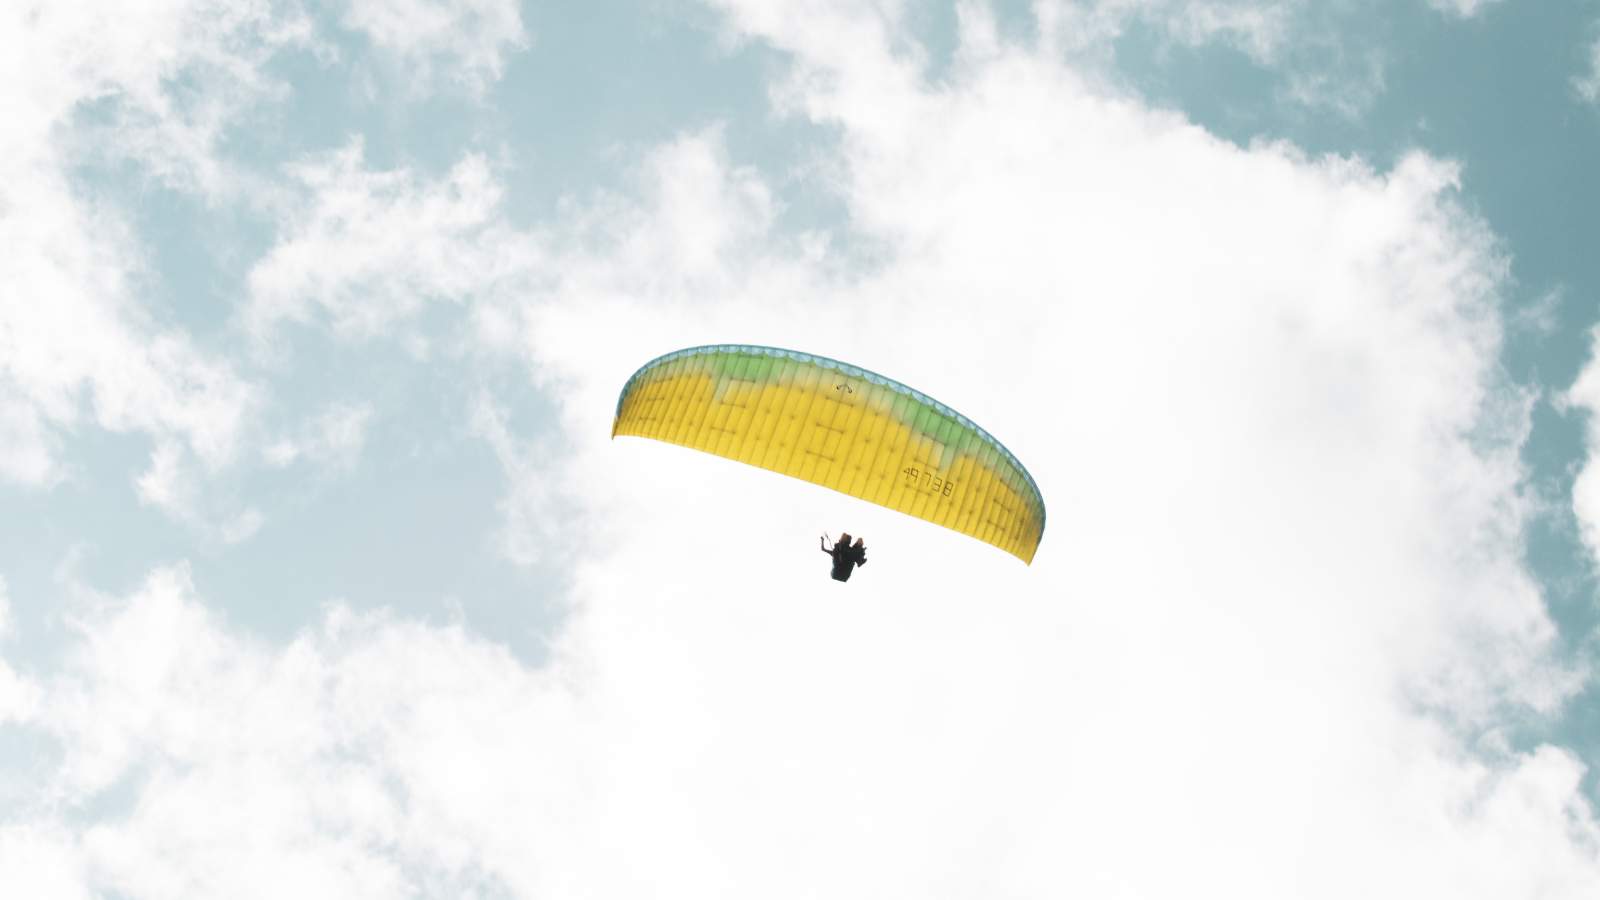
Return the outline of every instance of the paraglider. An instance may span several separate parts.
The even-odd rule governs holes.
[[[611,435],[639,436],[677,444],[811,482],[974,537],[1031,563],[1042,537],[1046,512],[1037,484],[1014,455],[974,422],[918,391],[864,369],[819,356],[762,346],[712,345],[676,351],[646,363],[628,380],[618,399]]]

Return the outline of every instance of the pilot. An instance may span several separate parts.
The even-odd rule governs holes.
[[[852,546],[850,534],[844,532],[832,548],[827,547],[828,539],[824,534],[821,539],[821,549],[833,558],[832,579],[842,582],[848,581],[854,566],[866,564],[864,539],[856,538]]]

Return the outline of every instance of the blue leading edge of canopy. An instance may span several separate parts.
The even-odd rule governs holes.
[[[620,417],[623,403],[634,383],[643,373],[661,364],[679,358],[696,354],[739,353],[750,355],[765,355],[777,358],[788,358],[798,362],[815,364],[825,369],[837,369],[853,377],[861,377],[874,385],[884,385],[901,394],[907,395],[970,428],[1007,458],[1024,476],[1041,504],[1041,530],[1045,520],[1042,493],[1026,467],[1000,442],[969,419],[938,401],[894,380],[862,368],[825,357],[772,347],[751,345],[705,345],[675,351],[658,357],[640,367],[628,380],[619,396],[614,417]]]

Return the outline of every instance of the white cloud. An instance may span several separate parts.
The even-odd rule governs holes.
[[[1427,0],[1428,6],[1436,10],[1453,13],[1463,18],[1472,18],[1481,11],[1501,0]]]
[[[223,360],[199,349],[186,331],[154,321],[144,308],[145,250],[125,225],[126,213],[107,204],[79,175],[83,165],[133,160],[144,175],[215,204],[242,200],[274,206],[273,191],[222,149],[230,132],[288,89],[268,71],[273,58],[291,50],[329,51],[298,1],[149,0],[12,6],[0,28],[0,101],[8,120],[0,141],[0,279],[8,288],[0,302],[0,478],[34,488],[53,486],[68,474],[62,460],[63,437],[88,422],[103,429],[148,434],[153,444],[151,468],[137,480],[140,497],[182,518],[196,520],[205,476],[234,460],[261,393]],[[500,71],[504,49],[521,38],[515,7],[501,3],[356,3],[346,9],[349,25],[369,31],[376,46],[405,58],[410,72],[420,78],[419,61],[445,60],[450,76],[477,82]],[[228,528],[238,535],[248,516]]]
[[[1586,75],[1573,77],[1573,84],[1575,88],[1584,99],[1592,103],[1600,99],[1600,38],[1598,37],[1589,49],[1589,57],[1588,62],[1590,70]]]
[[[574,808],[527,791],[544,778],[581,793],[599,787],[578,758],[552,759],[581,730],[539,701],[564,693],[553,679],[535,679],[488,646],[444,632],[334,615],[322,634],[310,635],[276,658],[216,630],[180,584],[158,577],[157,582],[99,625],[105,636],[80,653],[71,678],[60,683],[49,727],[73,746],[89,745],[99,751],[56,768],[51,788],[70,784],[69,802],[143,769],[137,802],[127,815],[100,823],[91,834],[10,822],[6,835],[54,833],[53,856],[68,857],[94,881],[134,893],[148,885],[185,882],[197,895],[297,887],[302,895],[360,896],[449,883],[450,869],[492,876],[513,866],[529,888],[589,854],[561,854],[581,841],[582,817],[572,816],[553,834],[550,820]],[[191,862],[201,855],[230,862],[196,871]],[[256,869],[256,859],[273,859],[271,871]]]
[[[252,507],[248,507],[223,525],[220,530],[220,535],[225,542],[230,544],[242,542],[252,536],[258,531],[264,520],[260,512]]]
[[[268,346],[283,322],[309,323],[325,317],[336,332],[353,339],[395,335],[418,355],[428,354],[438,339],[415,326],[423,311],[432,303],[470,306],[484,336],[506,335],[501,319],[520,315],[516,301],[557,275],[570,281],[607,279],[622,259],[625,271],[655,285],[664,281],[716,292],[727,289],[726,265],[760,248],[750,237],[766,230],[776,212],[770,190],[748,168],[727,172],[718,128],[680,137],[650,153],[634,186],[663,213],[645,216],[621,195],[597,195],[588,209],[569,209],[570,220],[557,232],[521,232],[508,227],[501,216],[502,189],[492,167],[481,156],[467,155],[444,177],[432,180],[406,167],[382,172],[367,169],[359,143],[293,169],[308,191],[304,203],[290,212],[276,246],[249,272],[251,302],[245,317],[253,333]],[[617,291],[651,290],[647,284],[607,286]],[[551,253],[564,253],[561,268],[552,267]]]
[[[1521,896],[1535,883],[1555,897],[1592,891],[1594,824],[1576,789],[1581,767],[1570,754],[1549,747],[1484,763],[1457,756],[1447,736],[1377,705],[1348,709],[1359,689],[1303,696],[1304,676],[1330,663],[1347,675],[1365,668],[1329,648],[1277,647],[1275,681],[1251,673],[1263,653],[1210,643],[1227,630],[1208,626],[1179,644],[1160,622],[1031,590],[1041,574],[1059,587],[1062,574],[1005,565],[984,592],[963,558],[952,579],[872,580],[847,597],[785,580],[734,580],[746,590],[696,591],[706,563],[671,541],[656,541],[579,572],[586,603],[545,668],[533,670],[457,626],[438,628],[335,608],[286,648],[270,649],[230,631],[206,610],[183,569],[157,570],[140,590],[80,614],[65,668],[23,686],[34,697],[19,726],[62,747],[30,759],[27,795],[0,818],[0,888],[180,896],[574,895],[958,896],[1099,890],[1113,896],[1164,896],[1173,885],[1253,896]],[[1232,685],[1249,696],[1206,696],[1229,667],[1243,665]],[[620,563],[646,565],[661,578],[646,592]],[[1174,682],[1171,653],[1196,667]],[[1256,640],[1283,635],[1257,620]]]
[[[1370,5],[1238,0],[1234,2],[1199,2],[1195,0],[1103,0],[1094,4],[1067,0],[1044,0],[1037,4],[1041,50],[1102,63],[1101,77],[1120,83],[1126,78],[1110,64],[1116,52],[1112,43],[1138,25],[1150,30],[1163,44],[1193,47],[1220,45],[1242,52],[1260,67],[1276,72],[1283,80],[1278,99],[1289,104],[1326,108],[1353,119],[1365,113],[1383,89],[1388,48],[1384,35],[1372,26],[1381,20]]]
[[[1580,372],[1574,383],[1559,399],[1559,409],[1579,409],[1586,417],[1586,440],[1589,458],[1578,472],[1573,485],[1573,509],[1578,521],[1583,541],[1596,560],[1600,562],[1600,467],[1596,466],[1595,459],[1600,448],[1600,363],[1593,357]],[[1600,332],[1591,331],[1591,347],[1600,346]]]
[[[1559,326],[1559,312],[1564,299],[1564,289],[1558,288],[1548,291],[1537,299],[1522,306],[1508,317],[1508,324],[1513,331],[1532,333],[1540,335],[1554,334]]]
[[[226,364],[197,350],[185,333],[150,323],[130,292],[126,273],[138,265],[128,254],[125,234],[79,209],[67,185],[47,171],[25,167],[28,174],[7,197],[11,202],[0,220],[0,278],[8,287],[0,306],[0,413],[6,443],[0,474],[13,482],[34,487],[49,486],[65,476],[58,456],[59,434],[88,420],[110,431],[147,433],[155,444],[147,498],[175,497],[174,481],[190,462],[212,470],[233,459],[255,391]]]
[[[327,406],[322,413],[301,424],[297,438],[282,437],[263,448],[263,457],[272,466],[283,468],[303,459],[344,471],[352,470],[365,442],[368,425],[373,413],[371,406],[365,403],[336,402]]]
[[[1227,40],[1257,60],[1270,61],[1275,50],[1286,38],[1287,11],[1285,5],[1276,3],[1254,3],[1240,4],[1195,2],[1181,6],[1171,20],[1170,27],[1175,37],[1196,46],[1221,38]]]
[[[552,816],[584,790],[569,715],[572,697],[556,672],[529,672],[497,647],[455,629],[432,629],[332,608],[320,627],[281,650],[270,650],[223,629],[194,595],[186,570],[158,570],[133,597],[108,601],[80,619],[81,638],[62,672],[29,686],[45,698],[25,721],[31,732],[60,740],[65,752],[43,763],[25,803],[10,806],[0,821],[0,886],[11,896],[30,884],[51,886],[51,897],[109,890],[122,895],[369,897],[472,894],[510,882],[524,888],[538,883],[540,868],[574,840]],[[115,812],[86,820],[69,811],[110,802]],[[533,858],[519,854],[527,840],[540,846]]]
[[[504,69],[506,53],[528,46],[517,3],[512,0],[349,0],[342,21],[347,28],[364,32],[377,50],[392,56],[397,67],[411,78],[413,87],[426,89],[428,82],[444,77],[474,91],[481,91],[488,82],[499,78]]]
[[[60,457],[61,437],[88,421],[109,431],[146,433],[154,444],[151,470],[139,479],[141,497],[183,516],[195,469],[213,471],[233,458],[256,393],[227,363],[198,350],[186,332],[153,322],[140,304],[136,282],[144,274],[141,250],[124,226],[121,211],[103,205],[75,179],[74,168],[88,158],[133,156],[151,173],[180,187],[210,193],[225,191],[215,147],[224,125],[269,89],[257,66],[276,49],[304,38],[304,22],[293,9],[258,3],[81,3],[10,8],[0,35],[0,99],[7,111],[7,126],[0,141],[0,281],[7,286],[0,313],[0,477],[31,487],[51,486],[66,475]],[[114,129],[93,124],[104,111],[118,124]]]
[[[583,543],[583,538],[572,531],[574,498],[565,490],[559,462],[548,449],[523,445],[507,427],[507,412],[497,406],[486,393],[478,398],[472,413],[471,426],[475,434],[489,444],[510,483],[510,493],[499,505],[505,521],[499,539],[501,555],[519,565],[528,565],[555,557],[571,556]]]
[[[292,211],[283,236],[249,274],[250,302],[245,318],[258,339],[268,343],[281,321],[308,323],[319,313],[326,315],[337,332],[357,338],[384,334],[414,317],[430,301],[458,302],[492,290],[499,282],[522,274],[538,257],[530,241],[504,227],[496,217],[502,190],[482,156],[466,156],[446,177],[433,182],[406,168],[382,173],[365,169],[361,142],[291,170],[310,193],[302,207]],[[406,338],[413,351],[424,355],[430,347],[429,337],[413,329]]]
[[[15,721],[25,721],[33,715],[39,701],[39,695],[36,687],[19,676],[4,660],[0,658],[0,729]],[[12,611],[8,583],[0,576],[0,640],[11,644],[17,635]],[[0,788],[8,787],[9,774],[0,769]],[[11,791],[0,791],[0,795],[9,795]]]
[[[798,57],[788,102],[841,132],[851,222],[886,253],[876,270],[842,277],[837,258],[817,262],[766,234],[774,250],[717,256],[720,277],[689,276],[667,256],[640,267],[621,252],[552,256],[536,302],[483,318],[502,346],[522,346],[539,378],[562,385],[577,463],[563,477],[598,508],[619,547],[588,596],[671,650],[595,653],[656,684],[650,698],[672,709],[702,691],[686,739],[741,747],[693,797],[697,828],[738,819],[735,783],[761,793],[769,813],[745,815],[776,843],[818,841],[834,875],[864,894],[888,889],[866,872],[892,872],[901,891],[914,871],[978,892],[1162,896],[1225,884],[1234,896],[1343,896],[1381,884],[1395,895],[1577,895],[1599,884],[1593,813],[1578,786],[1579,760],[1554,746],[1521,755],[1476,742],[1522,719],[1555,714],[1587,677],[1551,657],[1555,631],[1521,562],[1520,448],[1528,400],[1500,381],[1498,292],[1506,265],[1482,224],[1454,204],[1455,166],[1417,155],[1382,176],[1354,160],[1307,160],[1287,146],[1236,149],[1177,119],[1097,94],[1051,62],[992,44],[937,93],[883,49],[881,22],[828,6],[729,5],[734,22]],[[603,441],[616,392],[637,363],[674,348],[728,340],[810,349],[896,375],[984,422],[1034,469],[1053,511],[1038,565],[1019,573],[962,539],[714,459],[639,441]],[[844,520],[871,536],[880,562],[844,604],[825,592],[812,534]],[[654,196],[723,196],[736,178],[664,168],[639,209],[613,213],[614,246],[627,247],[679,212]],[[857,755],[828,774],[851,795],[810,803],[804,764],[828,753],[784,746],[811,725]],[[794,724],[835,678],[870,696],[827,720]],[[815,837],[827,809],[847,824],[843,836]],[[852,839],[875,849],[872,864],[838,846]],[[807,787],[773,789],[763,777],[780,772]],[[746,247],[766,224],[757,216],[739,231]],[[780,667],[802,669],[806,687],[791,687]],[[950,822],[985,822],[988,841]],[[928,847],[955,847],[941,869]]]
[[[11,384],[0,384],[0,475],[13,482],[33,486],[50,484],[59,478],[55,457],[60,442],[28,397],[18,396],[20,392]]]
[[[15,137],[5,157],[13,164],[19,155],[53,168],[63,165],[58,152],[78,162],[86,158],[129,156],[143,165],[147,172],[179,188],[223,197],[237,192],[240,174],[218,151],[227,130],[263,101],[277,97],[285,88],[264,73],[266,63],[283,49],[312,46],[311,24],[296,3],[267,0],[146,0],[142,2],[100,2],[12,7],[13,20],[6,28],[5,78],[15,113],[7,129]],[[52,135],[70,121],[75,128]]]
[[[1053,52],[1079,53],[1102,49],[1137,23],[1149,26],[1171,41],[1193,47],[1215,42],[1237,49],[1261,64],[1275,63],[1285,43],[1305,38],[1303,33],[1293,26],[1304,11],[1302,4],[1277,0],[1101,0],[1092,3],[1075,0],[1044,0],[1034,6],[1044,46]],[[987,16],[984,6],[967,4],[969,20]]]

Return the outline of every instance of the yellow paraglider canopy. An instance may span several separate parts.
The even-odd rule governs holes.
[[[1028,472],[1006,448],[967,418],[909,387],[862,369],[822,357],[760,346],[716,345],[681,350],[652,360],[632,376],[620,395],[611,436],[632,435],[674,443],[798,478],[967,534],[1032,563],[1046,523],[1042,496]]]

